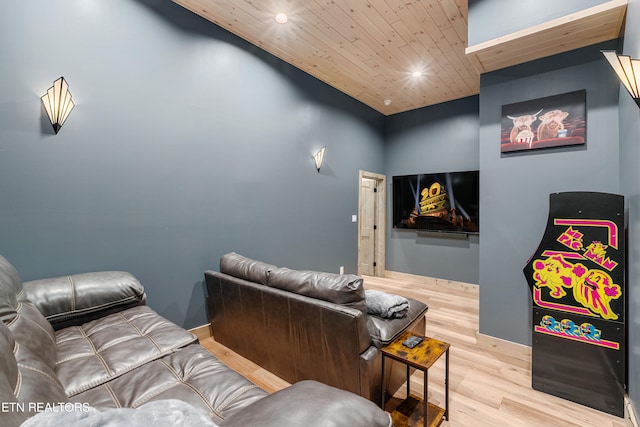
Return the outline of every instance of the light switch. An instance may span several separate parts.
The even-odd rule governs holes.
[[[356,223],[357,221],[357,215],[352,215],[351,219],[352,223]]]

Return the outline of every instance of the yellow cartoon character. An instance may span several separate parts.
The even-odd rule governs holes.
[[[587,245],[586,251],[589,252],[595,256],[600,258],[604,258],[606,255],[606,250],[608,246],[603,244],[599,241],[593,241],[588,247]]]
[[[585,307],[598,314],[604,319],[614,320],[618,318],[618,315],[612,311],[610,304],[612,299],[618,299],[621,295],[621,290],[620,286],[614,283],[612,278],[604,271],[594,269],[590,270],[584,269],[581,271],[574,271],[579,278],[576,282],[573,288],[574,299],[579,302]]]
[[[551,291],[550,295],[555,298],[561,298],[567,294],[563,288],[568,288],[572,286],[572,271],[573,265],[565,261],[561,255],[555,255],[543,260],[535,260],[533,264],[534,272],[533,277],[536,282],[536,286],[540,287],[547,286]]]

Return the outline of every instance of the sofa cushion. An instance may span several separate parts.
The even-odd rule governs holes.
[[[178,426],[199,427],[220,427],[208,417],[206,413],[182,401],[174,399],[169,399],[150,402],[138,408],[115,408],[102,411],[95,408],[89,407],[78,410],[51,411],[39,413],[25,422],[19,427],[55,427],[62,426],[85,427],[105,426],[116,427],[124,426],[129,427],[174,427]]]
[[[409,307],[405,317],[388,319],[373,315],[369,315],[367,321],[367,325],[372,339],[375,346],[379,348],[383,347],[389,344],[405,331],[411,325],[419,319],[422,318],[428,309],[428,306],[422,302],[408,297]]]
[[[18,304],[15,316],[7,325],[17,342],[28,349],[45,363],[49,368],[53,369],[56,361],[56,347],[54,331],[49,323],[33,304],[28,301],[23,301]]]
[[[22,282],[16,270],[4,257],[0,256],[0,319],[6,323],[14,317],[18,304],[17,296],[22,290]]]
[[[77,402],[86,402],[99,409],[126,407],[136,408],[148,402],[167,399],[178,399],[184,401],[197,408],[205,410],[214,421],[219,422],[266,396],[266,392],[239,374],[232,370],[201,346],[196,343],[154,361],[143,365],[111,381],[74,396],[71,400]]]
[[[57,353],[56,372],[65,389],[67,395],[71,397],[91,388],[102,384],[136,368],[171,353],[180,348],[197,341],[197,337],[189,332],[165,319],[146,306],[137,306],[82,325],[66,328],[56,332]]]
[[[79,325],[104,316],[135,306],[144,304],[146,300],[143,285],[130,273],[118,271],[103,271],[65,276],[32,281],[23,283],[24,296],[30,300],[45,316],[55,329]]]
[[[351,426],[392,427],[392,421],[389,414],[379,409],[374,403],[354,394],[313,381],[301,381],[287,388],[270,395],[255,403],[248,409],[230,417],[221,425],[225,427],[242,427],[249,426],[272,427],[300,427]],[[315,414],[311,418],[308,414]]]
[[[4,416],[8,414],[9,418],[23,419],[43,409],[47,405],[51,407],[56,407],[61,403],[69,402],[62,386],[56,377],[52,368],[45,363],[39,355],[34,353],[27,347],[15,341],[13,335],[7,326],[0,322],[0,402],[9,402],[13,404],[5,404],[6,409],[0,418],[5,421]],[[19,425],[19,423],[9,425]]]
[[[0,402],[3,406],[1,418],[4,425],[15,426],[19,425],[27,418],[27,414],[20,407],[15,393],[18,389],[19,377],[19,371],[14,351],[18,351],[15,342],[11,333],[4,324],[0,321]]]
[[[276,269],[277,267],[273,265],[245,257],[234,252],[232,252],[223,256],[220,261],[220,272],[235,277],[261,284],[266,284],[269,271]]]
[[[279,268],[269,272],[267,285],[276,288],[318,299],[355,308],[366,314],[366,305],[365,294],[363,286],[363,279],[358,276],[350,274],[337,274],[322,272],[299,270],[292,270],[285,268]]]

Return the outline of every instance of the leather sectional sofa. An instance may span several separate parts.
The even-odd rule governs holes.
[[[291,383],[303,380],[314,380],[358,394],[380,405],[383,379],[380,348],[389,343],[406,330],[424,335],[427,306],[422,302],[409,298],[409,307],[405,317],[388,319],[368,314],[362,278],[355,275],[293,270],[281,268],[231,252],[220,259],[220,271],[206,271],[207,308],[212,330],[215,340]],[[394,361],[386,364],[384,378],[389,394],[393,394],[406,380],[406,366]]]
[[[10,427],[32,422],[42,416],[71,411],[96,410],[102,413],[117,412],[119,408],[144,408],[146,403],[182,401],[216,425],[228,427],[251,426],[390,426],[390,416],[371,402],[356,395],[313,381],[301,382],[271,395],[230,369],[198,344],[194,335],[160,316],[145,305],[145,290],[136,278],[126,272],[105,272],[82,274],[22,283],[16,270],[0,255],[0,397],[0,425]]]

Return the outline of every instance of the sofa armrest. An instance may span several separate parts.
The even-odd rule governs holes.
[[[145,304],[146,298],[143,286],[131,273],[115,271],[105,271],[73,275],[32,281],[24,283],[24,297],[33,303],[52,325],[56,330],[71,326],[80,325],[89,321],[132,307]]]
[[[424,319],[424,315],[428,309],[427,305],[420,301],[411,298],[407,298],[409,302],[409,307],[406,317],[389,319],[370,314],[369,313],[367,325],[372,339],[377,348],[381,348],[389,344],[414,324]]]
[[[311,380],[305,380],[297,383],[287,388],[265,397],[231,416],[222,423],[220,427],[240,427],[251,426],[272,427],[322,427],[326,426],[345,427],[392,427],[390,415],[379,408],[374,403],[355,394],[345,391]]]

